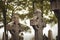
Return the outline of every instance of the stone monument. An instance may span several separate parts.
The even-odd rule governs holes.
[[[35,40],[43,40],[43,29],[46,25],[44,21],[42,15],[43,17],[41,10],[40,9],[36,9],[34,12],[33,17],[30,21],[30,25],[34,28],[35,32]]]
[[[53,40],[52,33],[52,31],[50,29],[48,32],[48,40]]]
[[[21,37],[19,35],[19,34],[22,30],[23,32],[21,24],[19,22],[19,16],[16,14],[15,13],[12,17],[12,23],[6,25],[6,28],[8,32],[9,30],[12,36],[10,40],[22,40],[20,39]]]

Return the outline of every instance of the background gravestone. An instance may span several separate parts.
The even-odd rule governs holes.
[[[52,31],[50,29],[48,32],[48,40],[53,40],[52,33]]]
[[[43,38],[43,40],[48,40],[48,38],[44,33]]]

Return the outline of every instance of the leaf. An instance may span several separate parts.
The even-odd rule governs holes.
[[[8,0],[8,3],[15,1],[16,0]]]
[[[21,26],[23,30],[23,31],[27,32],[30,28],[28,26],[21,24]]]
[[[14,10],[14,7],[11,5],[7,5],[7,8],[10,10]]]

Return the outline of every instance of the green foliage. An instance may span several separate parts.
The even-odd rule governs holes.
[[[23,31],[28,32],[26,31],[31,30],[28,26],[21,24],[21,27]]]
[[[5,6],[3,1],[0,1],[0,9],[2,10]]]
[[[14,7],[11,5],[7,5],[7,8],[10,10],[14,10]]]
[[[21,15],[19,15],[22,20],[26,17],[26,13],[25,15],[23,14]]]
[[[49,0],[42,0],[44,1],[40,0],[35,0],[35,1],[33,0],[16,0],[18,1],[14,0],[8,0],[7,3],[9,4],[5,5],[4,4],[1,0],[0,3],[0,11],[2,8],[3,10],[5,6],[6,8],[7,9],[11,11],[14,11],[13,12],[13,13],[11,12],[12,15],[14,13],[17,11],[21,11],[19,10],[25,9],[25,11],[27,7],[29,12],[28,14],[19,14],[20,17],[23,21],[25,17],[26,19],[26,17],[30,19],[31,18],[33,17],[33,1],[35,2],[35,3],[34,7],[42,10],[43,14],[45,14],[47,16],[49,14],[49,10],[51,13],[50,9],[51,9]],[[46,21],[46,23],[50,23],[53,22],[57,23],[57,20],[54,14],[52,15],[54,16],[49,16],[50,19],[44,18]],[[7,19],[7,21],[10,21],[10,17],[9,16],[10,14],[8,14]],[[0,17],[1,19],[1,15],[0,13]],[[8,10],[7,13],[9,12]]]
[[[8,0],[8,3],[15,1],[13,0]]]

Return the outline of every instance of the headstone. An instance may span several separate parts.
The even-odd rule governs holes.
[[[12,17],[12,23],[6,25],[7,32],[8,30],[11,34],[12,38],[9,40],[21,40],[18,38],[22,38],[18,36],[20,35],[19,34],[22,30],[22,26],[19,22],[19,16],[16,14],[15,13]]]
[[[43,16],[41,10],[40,9],[36,9],[34,12],[33,17],[30,21],[30,25],[34,28],[35,32],[35,40],[43,40],[43,28],[46,26],[42,16]]]
[[[48,40],[48,38],[44,33],[43,38],[43,40]]]
[[[2,40],[6,40],[4,39],[8,40],[8,34],[6,34],[6,39],[5,36],[5,32],[3,32],[3,35]]]
[[[50,29],[48,32],[48,40],[53,40],[52,33],[52,31]]]

